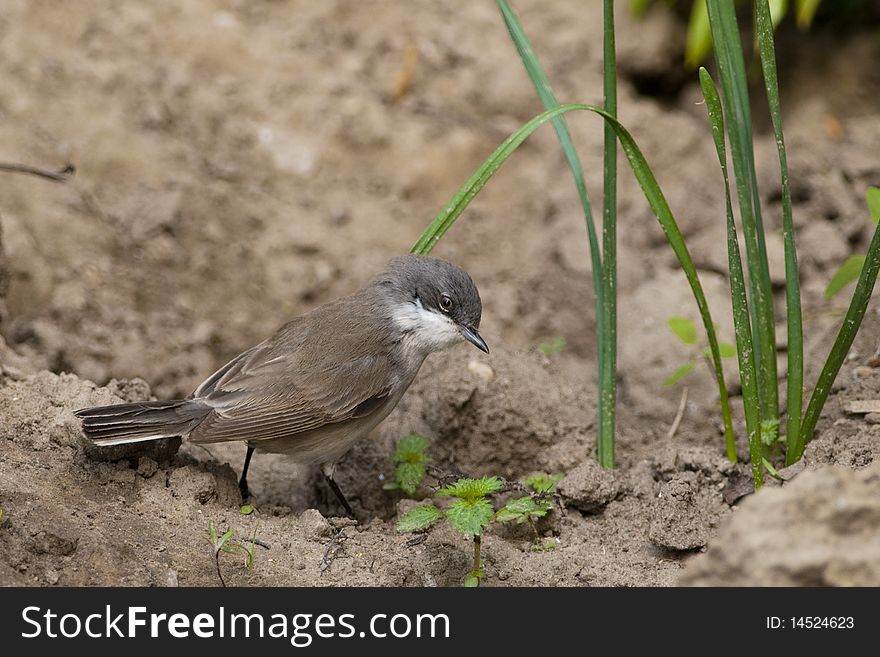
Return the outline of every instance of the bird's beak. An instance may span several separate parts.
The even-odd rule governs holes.
[[[467,327],[461,327],[461,333],[465,339],[487,354],[489,353],[489,349],[486,343],[475,329]]]

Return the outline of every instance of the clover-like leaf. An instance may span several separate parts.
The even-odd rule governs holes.
[[[555,492],[555,485],[562,479],[564,475],[560,473],[551,474],[545,473],[536,473],[526,478],[523,483],[536,493],[548,493]]]
[[[691,361],[675,370],[672,374],[663,381],[663,386],[669,386],[673,385],[679,381],[692,371],[696,366],[695,362]]]
[[[732,344],[724,342],[718,342],[719,354],[721,358],[731,358],[737,356],[736,346]],[[711,348],[707,346],[708,347],[703,348],[701,352],[704,357],[708,359],[712,359],[712,353]]]
[[[719,342],[718,345],[721,358],[732,358],[737,356],[737,349],[735,345],[728,343],[723,342]]]
[[[539,343],[537,349],[546,356],[550,356],[559,353],[565,349],[567,345],[566,341],[564,337],[559,336],[548,342]]]
[[[548,499],[536,499],[530,496],[526,496],[509,502],[495,514],[495,519],[500,522],[516,521],[519,525],[531,518],[535,520],[545,516],[552,508],[552,501]]]
[[[697,330],[694,322],[686,318],[677,316],[670,318],[667,322],[669,327],[682,343],[689,345],[697,344],[698,339]]]
[[[417,506],[410,510],[402,517],[397,526],[397,530],[401,532],[413,532],[425,529],[441,518],[444,512],[430,503]]]
[[[408,463],[404,462],[399,464],[395,471],[395,480],[400,489],[409,495],[413,495],[421,484],[425,473],[425,467],[423,463]]]
[[[479,479],[472,479],[464,478],[446,486],[437,492],[437,496],[452,496],[467,501],[475,501],[500,490],[504,487],[504,482],[496,476],[489,477],[485,476]]]
[[[852,255],[842,264],[834,274],[828,284],[824,293],[825,299],[831,299],[849,284],[858,279],[860,275],[866,259],[864,255]]]
[[[452,527],[468,537],[480,535],[493,518],[494,512],[488,500],[481,498],[473,500],[467,500],[461,499],[453,503],[447,511],[447,518]]]

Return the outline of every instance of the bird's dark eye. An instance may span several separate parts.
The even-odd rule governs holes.
[[[440,298],[440,307],[443,311],[448,312],[453,308],[453,302],[450,296],[443,294]]]

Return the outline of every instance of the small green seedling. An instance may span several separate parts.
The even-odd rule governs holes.
[[[230,529],[220,535],[213,522],[214,521],[208,520],[208,539],[214,550],[215,565],[217,574],[222,586],[227,587],[220,568],[219,557],[221,552],[230,554],[238,552],[244,554],[245,558],[245,564],[248,569],[253,567],[255,556],[256,536],[257,528],[255,525],[251,539],[250,548],[240,543],[231,542],[236,533],[234,529]]]
[[[542,545],[535,521],[544,517],[553,509],[554,503],[550,496],[555,492],[555,484],[563,478],[563,474],[554,474],[538,473],[526,478],[523,482],[533,493],[516,499],[509,502],[495,514],[495,520],[499,522],[514,522],[521,524],[528,522],[535,536],[534,549],[542,550],[551,549],[556,545],[552,543]]]
[[[780,423],[778,419],[767,419],[760,422],[760,433],[761,441],[766,447],[771,449],[779,447],[784,443],[780,440],[779,431],[779,425]]]
[[[416,433],[412,433],[400,441],[397,451],[392,455],[393,460],[397,463],[394,475],[394,481],[384,483],[383,488],[387,490],[401,490],[408,495],[413,496],[421,484],[425,474],[425,466],[431,460],[425,452],[429,442],[426,437]]]
[[[256,513],[256,507],[249,504],[245,504],[240,507],[240,513],[243,515],[250,515]]]
[[[538,344],[537,348],[539,352],[546,356],[551,356],[560,353],[566,348],[567,344],[565,338],[561,336],[557,336],[548,342],[543,342]]]
[[[555,491],[555,485],[564,475],[539,473],[526,478],[524,484],[532,493],[511,501],[495,513],[489,499],[491,495],[505,489],[505,482],[497,477],[484,476],[480,479],[460,479],[436,492],[438,497],[451,497],[456,499],[445,511],[430,503],[419,505],[404,515],[397,527],[400,532],[415,532],[425,530],[439,520],[445,517],[450,526],[473,540],[474,553],[472,570],[464,578],[464,587],[477,587],[484,574],[481,557],[481,537],[487,527],[493,522],[504,522],[529,523],[534,531],[539,550],[552,549],[552,544],[540,546],[540,537],[534,522],[547,515],[553,509],[553,502],[550,497]]]
[[[857,254],[849,257],[836,271],[829,282],[824,293],[825,299],[831,299],[849,285],[858,279],[866,261],[866,256]],[[880,187],[869,187],[866,192],[866,200],[869,211],[870,218],[876,225],[880,220]]]
[[[537,494],[547,494],[556,492],[556,484],[565,476],[560,473],[553,474],[541,473],[536,473],[526,478],[522,483]]]
[[[481,551],[481,536],[493,519],[494,510],[488,498],[492,494],[501,490],[505,483],[497,477],[484,476],[479,479],[463,478],[439,490],[436,496],[443,497],[451,497],[456,499],[445,512],[431,503],[420,505],[406,513],[398,525],[398,530],[404,532],[420,531],[426,529],[444,516],[450,526],[473,540],[474,549],[472,570],[464,578],[464,587],[477,587],[485,574],[482,568]]]
[[[696,348],[700,346],[696,325],[690,319],[675,316],[669,319],[666,323],[682,344]],[[682,365],[663,381],[663,386],[671,386],[677,383],[697,367],[700,356],[711,361],[712,355],[709,346],[703,346],[699,352],[699,356],[695,355],[690,361]],[[723,342],[718,343],[721,358],[735,358],[737,354],[735,345]]]

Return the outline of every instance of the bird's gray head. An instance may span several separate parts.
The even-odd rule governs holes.
[[[409,255],[393,258],[385,271],[376,278],[374,283],[384,291],[392,320],[417,350],[427,353],[445,348],[463,340],[467,340],[488,354],[488,347],[478,333],[482,308],[479,293],[470,276],[462,268],[441,259],[418,255]]]

